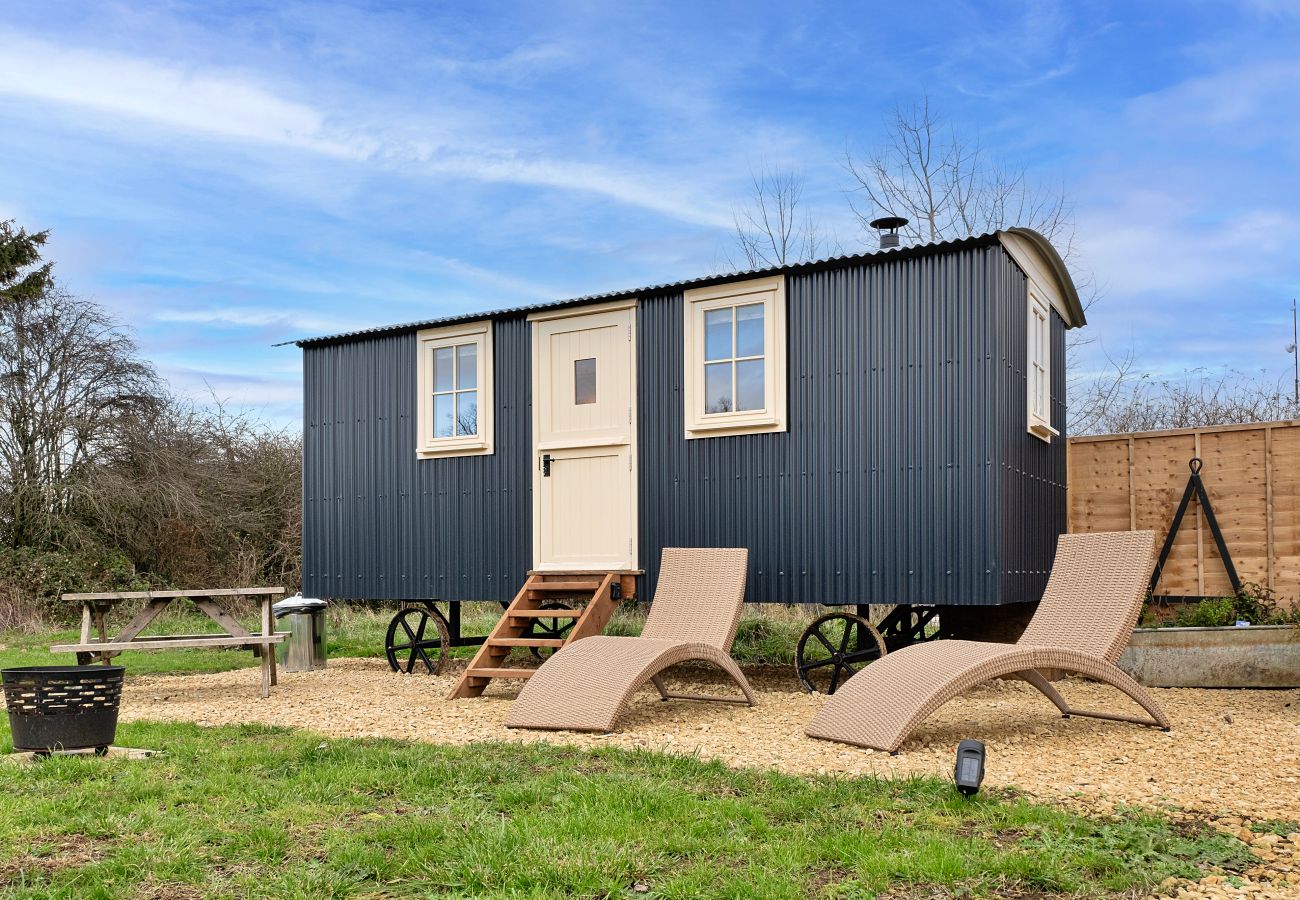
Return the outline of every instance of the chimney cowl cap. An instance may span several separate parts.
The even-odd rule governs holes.
[[[905,218],[896,216],[885,216],[873,220],[869,223],[871,228],[893,230],[907,225],[909,220]]]

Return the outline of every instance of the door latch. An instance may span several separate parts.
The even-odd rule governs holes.
[[[541,464],[543,477],[551,477],[551,472],[552,456],[549,454],[543,454],[541,458]]]

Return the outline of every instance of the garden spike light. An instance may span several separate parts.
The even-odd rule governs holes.
[[[985,745],[978,740],[964,739],[957,746],[954,779],[958,790],[965,796],[969,797],[977,793],[984,775]]]

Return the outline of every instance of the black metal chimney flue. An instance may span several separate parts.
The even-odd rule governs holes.
[[[898,233],[898,229],[907,225],[909,220],[905,218],[894,216],[884,216],[871,221],[869,225],[879,231],[879,247],[881,250],[899,248],[901,237]]]

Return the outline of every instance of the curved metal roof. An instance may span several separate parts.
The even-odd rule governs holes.
[[[637,296],[723,283],[741,279],[835,268],[853,264],[885,262],[897,259],[937,254],[970,247],[991,245],[1000,242],[1001,231],[957,239],[861,253],[840,255],[795,264],[729,272],[628,289],[486,311],[473,311],[437,318],[381,326],[282,342],[274,346],[294,344],[301,347],[418,330],[455,323],[523,314],[542,310],[624,299]],[[1012,228],[1005,231],[1020,235],[1034,246],[1059,282],[1064,300],[1071,315],[1067,320],[1067,327],[1079,327],[1086,323],[1076,289],[1062,258],[1048,240],[1037,232],[1026,228]]]

